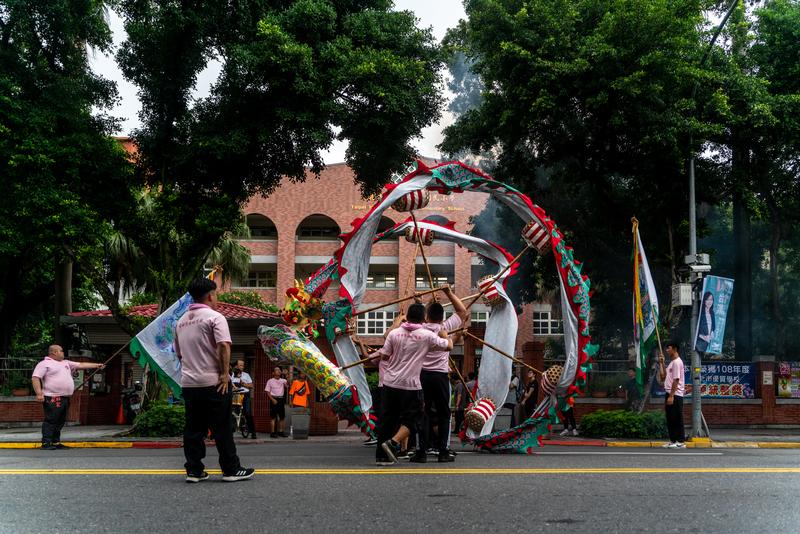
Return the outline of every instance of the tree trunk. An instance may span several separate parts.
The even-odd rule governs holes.
[[[55,342],[68,350],[66,345],[70,340],[66,339],[62,330],[59,318],[72,312],[72,283],[73,263],[67,259],[56,262],[55,283],[54,336]]]
[[[734,275],[736,286],[734,297],[735,353],[736,360],[748,361],[753,359],[752,328],[752,271],[751,248],[751,230],[750,217],[742,191],[737,187],[733,195],[733,229],[735,253]]]
[[[774,354],[777,360],[785,360],[786,330],[785,322],[780,305],[780,289],[779,285],[778,254],[781,242],[781,218],[774,200],[770,199],[767,203],[770,211],[770,217],[772,225],[769,252],[769,280],[772,322],[774,329]]]

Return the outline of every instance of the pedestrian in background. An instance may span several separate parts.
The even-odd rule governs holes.
[[[205,438],[209,429],[214,437],[224,481],[233,482],[252,478],[255,471],[251,468],[243,468],[240,463],[233,438],[231,419],[232,403],[230,365],[231,338],[226,318],[217,311],[216,283],[206,278],[196,278],[190,285],[188,290],[194,302],[176,325],[174,346],[178,357],[181,361],[181,383],[185,406],[184,452],[185,456],[186,482],[197,483],[209,478],[202,461],[206,453]]]
[[[663,354],[659,354],[659,377],[663,381],[665,390],[667,394],[665,400],[665,411],[670,443],[663,446],[667,448],[685,448],[685,432],[683,420],[683,400],[685,388],[684,363],[680,357],[680,348],[677,342],[669,342],[667,346],[667,352],[670,358],[670,364],[665,368],[665,359]]]
[[[42,449],[51,450],[69,448],[61,443],[61,432],[66,420],[71,398],[75,388],[74,381],[72,375],[73,371],[88,369],[102,369],[106,366],[101,363],[82,363],[65,360],[63,348],[58,345],[51,345],[48,349],[48,355],[40,362],[36,366],[32,374],[32,385],[38,402],[43,403],[44,419],[42,425]]]
[[[271,428],[270,438],[284,437],[288,437],[284,429],[286,415],[285,411],[286,397],[288,388],[288,384],[286,379],[282,377],[282,369],[276,366],[273,370],[273,377],[268,380],[265,388],[270,404]]]
[[[628,379],[625,388],[625,403],[626,409],[633,411],[638,411],[641,403],[641,394],[638,383],[636,379],[636,369],[632,367],[628,369]]]
[[[241,359],[237,359],[235,365],[234,370],[240,372],[238,380],[234,379],[236,385],[240,388],[240,392],[244,394],[242,408],[246,420],[247,428],[250,432],[250,439],[257,439],[253,418],[252,399],[254,388],[254,383],[252,377],[245,370],[245,362]]]
[[[310,385],[304,373],[300,370],[298,378],[294,379],[292,383],[289,391],[290,405],[294,408],[299,408],[307,411],[310,391]]]
[[[533,371],[528,369],[527,376],[527,383],[521,403],[522,404],[523,412],[525,419],[530,418],[533,414],[538,403],[539,391],[539,383]]]

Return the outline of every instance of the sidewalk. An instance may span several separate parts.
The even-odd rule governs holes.
[[[800,449],[800,429],[774,428],[711,428],[712,439],[707,441],[699,440],[687,443],[687,447],[700,448],[785,448]],[[178,448],[182,446],[181,438],[144,438],[123,436],[131,427],[123,426],[66,426],[62,432],[64,443],[75,448]],[[562,437],[557,434],[553,434],[544,441],[545,446],[622,447],[659,447],[667,441],[603,439],[597,439],[578,437]],[[41,439],[40,428],[35,427],[0,429],[0,449],[30,449],[39,447]],[[337,435],[325,436],[310,436],[307,441],[322,443],[350,441],[360,443],[365,437],[354,427],[341,427]],[[280,443],[290,441],[292,438],[272,439],[263,434],[259,439],[237,439],[237,445]],[[458,449],[458,444],[453,442],[454,448]]]

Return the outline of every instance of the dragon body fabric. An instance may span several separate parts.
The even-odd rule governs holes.
[[[354,221],[352,230],[341,236],[344,243],[329,262],[303,282],[305,290],[312,298],[321,299],[332,280],[340,280],[339,299],[321,306],[326,336],[331,343],[338,364],[344,366],[359,360],[359,354],[347,333],[349,319],[361,303],[365,293],[372,246],[377,241],[405,234],[415,224],[410,218],[379,234],[378,229],[382,213],[400,199],[426,190],[446,194],[485,193],[506,205],[521,219],[520,228],[536,225],[540,230],[536,245],[540,252],[551,252],[558,274],[566,353],[562,372],[549,397],[545,398],[531,417],[516,427],[498,432],[492,432],[496,413],[491,415],[481,429],[467,429],[461,433],[462,439],[482,449],[528,452],[541,443],[541,438],[558,419],[558,413],[571,409],[581,386],[585,385],[589,359],[596,350],[589,337],[590,283],[560,231],[544,210],[519,191],[459,162],[449,162],[430,167],[417,161],[416,168],[397,183],[387,184],[381,197],[364,216]],[[499,297],[490,312],[485,337],[487,343],[509,354],[514,353],[518,322],[514,307],[505,290],[506,281],[516,273],[516,264],[507,269],[512,258],[510,254],[495,244],[457,231],[452,223],[442,224],[426,220],[417,221],[420,231],[431,231],[436,239],[450,241],[477,253],[497,266],[498,277],[493,285]],[[321,379],[330,390],[332,405],[339,415],[357,423],[367,433],[372,435],[371,400],[363,366],[356,366],[337,373],[325,366],[325,372],[317,375],[306,372],[316,386]],[[478,385],[479,395],[502,402],[507,393],[512,371],[512,362],[487,345],[483,348]],[[278,344],[267,338],[275,333],[263,327],[259,333],[262,342],[271,352],[293,362],[302,347],[306,358],[328,360],[301,334],[287,340],[285,330]]]

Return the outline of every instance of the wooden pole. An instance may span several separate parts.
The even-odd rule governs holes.
[[[406,280],[405,289],[403,293],[404,297],[408,295],[411,288],[411,283],[414,282],[414,289],[412,292],[416,291],[415,276],[416,260],[418,256],[419,251],[421,247],[421,243],[417,239],[417,243],[414,249],[414,254],[410,271]],[[401,305],[399,312],[402,314],[405,312]],[[399,278],[399,272],[398,275]]]
[[[543,371],[537,369],[523,361],[516,358],[510,355],[504,351],[488,343],[484,340],[466,331],[463,335],[467,336],[494,350],[495,351],[516,363],[525,367],[530,370],[540,374],[544,374]]]
[[[373,311],[380,309],[409,300],[428,294],[443,290],[445,288],[433,288],[433,289],[420,292],[416,293],[412,295],[393,300],[383,304],[362,310],[357,311],[352,314],[353,317],[360,315]]]
[[[106,360],[103,363],[104,366],[123,351],[123,350],[129,346],[133,339],[132,337],[128,342],[121,347],[115,352]],[[98,368],[93,371],[82,383],[77,389],[83,388],[89,381],[100,369]]]
[[[369,356],[347,365],[340,367],[340,370],[346,370],[359,365],[362,365],[368,362],[376,359],[380,357],[380,355],[376,355],[372,356]]]
[[[489,284],[478,293],[474,297],[466,306],[467,310],[468,309],[479,300],[492,285],[498,281],[500,277],[508,271],[519,259],[525,252],[531,248],[531,244],[527,244],[525,248],[515,257],[512,260],[501,272],[496,275],[492,281],[492,284]]]
[[[427,259],[422,242],[418,227],[416,218],[414,212],[410,210],[410,212],[414,226],[416,237],[417,242],[419,243],[419,247],[427,273],[429,281],[430,287],[434,289],[434,285],[431,271]],[[434,301],[437,301],[435,294],[434,296]]]
[[[476,293],[476,294],[469,295],[459,300],[465,301],[464,300],[473,298],[474,297],[479,297],[480,295],[480,293]],[[452,306],[454,304],[451,302],[449,302],[442,305],[444,307]]]

